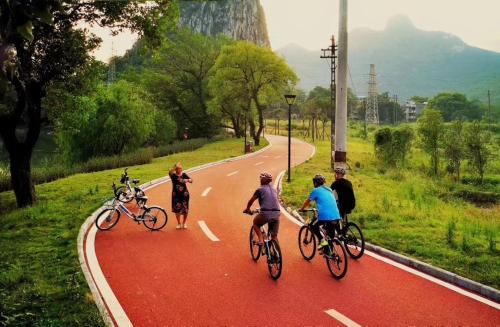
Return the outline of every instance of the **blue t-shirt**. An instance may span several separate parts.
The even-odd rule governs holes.
[[[309,201],[315,201],[317,206],[318,214],[318,220],[322,221],[326,221],[339,220],[340,216],[336,201],[332,191],[329,187],[323,185],[314,189],[309,196]]]

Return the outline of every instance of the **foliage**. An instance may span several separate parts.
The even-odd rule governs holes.
[[[443,135],[443,119],[440,111],[432,109],[425,109],[417,121],[417,127],[420,140],[420,145],[424,151],[430,155],[432,171],[434,175],[438,175],[439,161],[439,157],[440,155],[439,150]]]
[[[153,135],[157,136],[155,122],[155,108],[148,100],[148,95],[133,85],[122,80],[107,87],[100,87],[94,99],[85,96],[73,97],[68,105],[73,110],[68,112],[59,120],[58,129],[58,138],[60,146],[67,158],[74,162],[83,161],[88,157],[107,155],[116,155],[133,150],[146,143]],[[165,119],[161,119],[159,127],[171,127],[169,122],[164,123]],[[167,130],[160,133],[167,133],[165,143],[172,140],[171,136]]]
[[[443,141],[444,147],[444,155],[448,162],[447,165],[447,172],[454,175],[456,181],[460,180],[460,170],[462,161],[464,158],[464,151],[463,122],[460,120],[456,121],[453,121],[450,126],[448,126],[445,132],[445,136]]]
[[[390,166],[396,166],[398,163],[404,166],[406,157],[410,151],[412,142],[414,136],[413,129],[408,126],[403,126],[399,128],[389,128],[387,127],[378,129],[374,134],[375,154],[381,161]]]
[[[141,1],[92,1],[86,2],[43,0],[39,1],[15,0],[0,0],[0,69],[0,99],[3,103],[5,90],[15,91],[16,97],[15,103],[8,103],[8,109],[4,104],[0,121],[0,133],[9,154],[12,182],[19,207],[35,203],[36,197],[31,177],[31,155],[39,136],[41,123],[42,100],[47,94],[48,89],[52,83],[69,81],[79,70],[92,63],[90,52],[98,46],[101,40],[80,26],[93,25],[110,27],[116,32],[126,28],[143,35],[154,45],[165,31],[160,27],[168,25],[159,22],[171,21],[176,13],[171,0],[162,0],[146,5]],[[20,139],[16,133],[17,127],[24,127],[24,136]]]
[[[391,98],[388,92],[384,92],[377,96],[378,106],[378,114],[380,123],[391,124],[395,124],[398,122],[402,121],[405,116],[403,109],[395,100],[396,99]]]
[[[207,37],[186,29],[170,34],[168,43],[164,43],[158,50],[153,53],[153,59],[145,66],[150,72],[144,76],[144,83],[159,103],[159,107],[167,110],[175,120],[179,128],[179,136],[185,128],[189,129],[192,137],[209,137],[217,134],[218,118],[209,111],[208,104],[210,97],[208,90],[208,81],[212,74],[212,68],[223,46],[230,42],[225,36]]]
[[[479,122],[475,121],[468,125],[465,129],[465,137],[466,155],[469,160],[469,164],[474,171],[479,177],[482,184],[484,176],[486,166],[490,158],[489,158],[491,154],[488,146],[490,141],[490,134],[484,131]]]
[[[238,91],[234,94],[234,98],[239,98],[240,103],[246,104],[244,109],[248,114],[254,104],[258,120],[258,127],[256,127],[253,117],[250,115],[245,115],[248,119],[248,123],[250,127],[250,132],[257,146],[260,141],[260,137],[264,123],[264,118],[263,114],[266,106],[274,100],[281,101],[284,90],[297,82],[297,77],[293,71],[289,68],[284,59],[278,56],[271,49],[259,47],[246,41],[239,41],[224,47],[213,69],[214,75],[210,82],[210,86],[215,97],[225,88]]]
[[[440,93],[428,101],[428,107],[434,109],[441,111],[442,114],[445,121],[449,121],[458,119],[471,120],[480,119],[483,113],[480,105],[478,101],[469,101],[465,95],[458,93]]]
[[[193,151],[207,144],[210,140],[203,138],[198,139],[191,139],[183,141],[176,141],[171,144],[154,147],[140,148],[135,151],[120,155],[101,157],[93,157],[84,162],[71,165],[67,165],[58,160],[48,161],[43,164],[38,166],[33,169],[33,183],[36,185],[46,183],[79,173],[88,173],[110,169],[150,163],[154,158],[173,154],[181,152]],[[0,192],[12,190],[8,169],[0,169]]]

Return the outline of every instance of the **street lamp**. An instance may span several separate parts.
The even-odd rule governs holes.
[[[296,96],[295,94],[285,94],[284,96],[287,103],[289,107],[288,116],[288,177],[287,182],[291,182],[291,107],[293,104],[295,100]]]

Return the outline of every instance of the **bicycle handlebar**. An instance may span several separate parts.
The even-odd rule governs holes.
[[[244,210],[243,213],[250,215],[257,214],[255,213],[260,213],[260,208],[258,208],[254,210]]]

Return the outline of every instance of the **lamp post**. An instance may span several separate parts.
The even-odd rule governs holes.
[[[288,175],[287,182],[290,183],[291,181],[291,107],[293,104],[295,100],[296,96],[295,94],[285,94],[284,96],[287,103],[289,107],[288,116]]]

